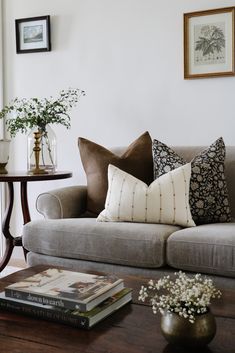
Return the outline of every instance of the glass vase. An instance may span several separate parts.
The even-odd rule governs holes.
[[[39,147],[40,148],[39,155],[39,165],[38,167],[46,172],[51,173],[55,172],[57,167],[57,145],[56,136],[52,128],[48,125],[46,125],[45,129],[35,128],[31,130],[28,136],[27,157],[27,168],[28,172],[34,171],[36,166],[35,153],[35,132],[40,132]]]
[[[9,156],[9,154],[10,140],[2,139],[0,141],[0,174],[7,174],[6,166],[8,162]]]

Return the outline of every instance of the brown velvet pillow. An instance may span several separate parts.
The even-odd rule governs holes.
[[[149,185],[153,180],[153,169],[152,146],[152,141],[148,132],[145,132],[128,147],[121,157],[116,155],[102,146],[84,138],[79,137],[78,142],[82,163],[86,174],[88,191],[87,196],[87,211],[97,216],[104,208],[105,201],[108,188],[108,165],[111,164],[134,176]]]

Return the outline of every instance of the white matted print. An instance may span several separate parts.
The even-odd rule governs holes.
[[[235,75],[234,64],[234,7],[217,9],[184,14],[184,78],[192,78]]]
[[[19,19],[15,21],[16,27],[16,47],[17,53],[27,53],[45,51],[51,51],[50,34],[50,16],[42,16],[40,17],[35,17],[31,18]]]

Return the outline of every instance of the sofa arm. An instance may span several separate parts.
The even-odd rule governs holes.
[[[87,186],[70,186],[68,187],[61,188],[40,194],[37,198],[36,203],[36,207],[37,211],[41,214],[47,219],[75,218],[79,216],[86,211]]]

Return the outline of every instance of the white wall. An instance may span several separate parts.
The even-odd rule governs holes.
[[[65,170],[72,170],[75,175],[72,179],[54,182],[29,184],[29,192],[30,204],[33,209],[36,195],[43,190],[85,181],[79,158],[77,147],[77,136],[84,136],[106,146],[127,145],[147,129],[152,136],[170,144],[201,144],[208,145],[218,137],[223,136],[227,145],[233,145],[235,126],[234,105],[235,77],[183,80],[183,13],[207,9],[231,6],[231,1],[209,0],[199,0],[195,1],[181,0],[31,0],[3,0],[4,4],[5,96],[7,101],[14,97],[29,97],[33,96],[44,97],[56,94],[59,90],[70,87],[84,88],[86,95],[72,113],[72,128],[69,132],[63,128],[57,128],[59,168]],[[52,30],[52,52],[16,55],[14,19],[19,18],[30,17],[50,14]],[[10,167],[20,170],[26,169],[26,137],[20,134],[12,143]],[[39,217],[35,211],[33,217]]]
[[[3,40],[2,42],[3,37],[2,28],[3,30],[2,22],[0,22],[0,109],[2,109],[3,105],[3,50],[2,52],[3,46]],[[4,199],[2,189],[5,187],[1,185],[0,188],[0,223],[2,223],[2,218],[4,211]],[[0,254],[1,258],[3,254],[4,242],[3,244],[3,240],[0,236]],[[3,138],[3,133],[4,129],[3,122],[2,120],[0,123],[0,138]],[[0,20],[2,17],[2,0],[0,0]]]
[[[1,20],[0,25],[0,108],[2,108],[3,104],[3,24]],[[0,0],[0,18],[2,18],[2,0]],[[1,138],[3,137],[2,134],[2,123],[1,121],[0,130],[0,134]]]

